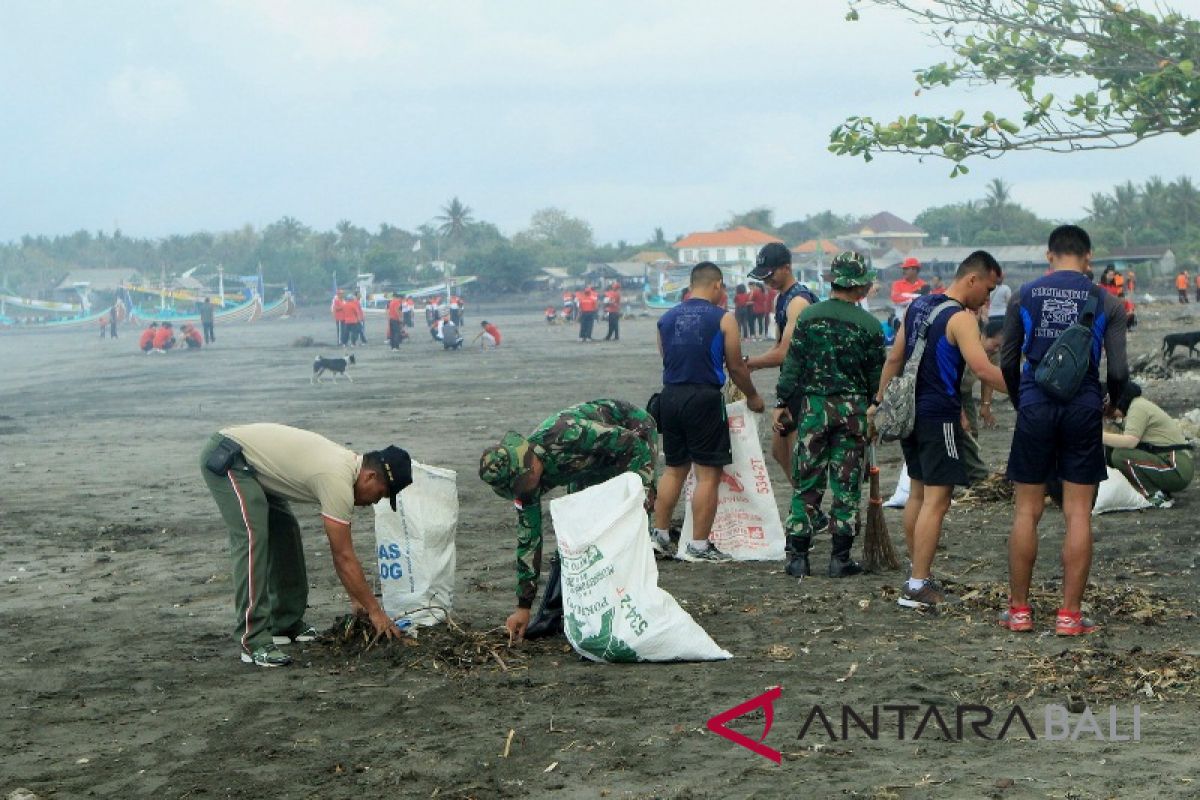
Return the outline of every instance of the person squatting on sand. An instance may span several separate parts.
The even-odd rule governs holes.
[[[236,613],[235,629],[243,661],[262,667],[286,666],[292,659],[276,645],[312,640],[317,633],[304,619],[309,587],[299,526],[289,502],[318,505],[336,571],[356,613],[365,612],[377,634],[392,639],[402,635],[374,595],[352,546],[351,521],[354,506],[370,506],[387,496],[396,510],[396,495],[412,482],[409,453],[395,446],[359,455],[313,432],[268,422],[226,427],[210,438],[200,455],[200,471],[229,531]]]
[[[713,303],[723,292],[723,273],[714,263],[704,261],[691,270],[689,298],[664,313],[657,323],[659,348],[663,361],[663,387],[659,400],[658,422],[662,432],[666,468],[661,478],[655,507],[652,547],[664,555],[671,551],[669,528],[671,516],[690,471],[694,465],[696,482],[691,501],[693,513],[693,540],[685,545],[682,558],[687,561],[729,561],[732,557],[718,550],[709,540],[718,505],[718,491],[724,466],[733,462],[730,436],[723,392],[727,370],[735,385],[746,395],[747,408],[758,413],[765,408],[742,358],[739,326],[734,314]]]
[[[559,558],[553,555],[545,595],[536,620],[530,624],[530,611],[536,595],[542,559],[542,497],[554,487],[566,487],[572,494],[627,472],[637,472],[647,490],[647,510],[653,507],[657,487],[655,423],[647,412],[617,399],[599,399],[571,406],[546,419],[527,438],[511,430],[497,443],[482,452],[478,473],[497,495],[513,501],[517,512],[517,608],[505,622],[512,642],[558,634],[562,632],[562,601]]]
[[[923,331],[926,345],[917,371],[914,430],[900,442],[912,488],[902,518],[912,571],[897,600],[900,606],[924,610],[952,600],[932,578],[931,567],[954,487],[968,485],[967,467],[963,457],[964,439],[960,390],[964,368],[968,367],[986,384],[1001,392],[1005,387],[1000,370],[990,362],[982,344],[976,311],[987,303],[991,290],[1002,280],[1002,268],[990,254],[981,250],[971,253],[960,265],[946,294],[920,294],[908,308],[882,371],[876,402],[891,379],[901,372]]]
[[[1103,446],[1102,389],[1099,378],[1100,353],[1106,353],[1109,402],[1118,407],[1128,378],[1125,343],[1126,321],[1123,301],[1092,283],[1089,276],[1092,247],[1089,235],[1076,225],[1063,225],[1050,233],[1047,256],[1052,272],[1020,287],[1006,313],[1000,365],[1017,418],[1006,475],[1014,483],[1015,511],[1009,542],[1010,590],[1008,610],[1001,615],[1000,624],[1012,631],[1028,631],[1034,628],[1028,594],[1038,547],[1037,528],[1045,506],[1046,482],[1051,479],[1061,479],[1066,530],[1062,549],[1064,601],[1056,616],[1056,633],[1063,635],[1087,634],[1096,627],[1080,613],[1081,602],[1090,569],[1092,550],[1091,509],[1097,486],[1107,475]],[[1094,301],[1090,355],[1080,386],[1069,401],[1056,400],[1039,385],[1035,370],[1058,339],[1082,317],[1090,301]]]
[[[859,305],[876,278],[861,254],[843,251],[831,263],[832,298],[804,308],[796,322],[776,388],[777,403],[773,414],[776,431],[796,424],[797,432],[792,469],[793,494],[785,529],[787,533],[787,574],[801,579],[810,574],[808,555],[815,529],[829,522],[832,539],[828,576],[845,577],[860,574],[863,568],[849,556],[857,531],[864,452],[868,433],[867,413],[885,361],[883,334],[878,320]],[[828,482],[832,496],[829,518],[819,508]],[[797,408],[798,416],[793,422],[791,408]]]
[[[777,292],[774,314],[777,340],[773,347],[763,354],[745,359],[750,371],[781,366],[788,351],[796,321],[803,310],[818,301],[817,297],[793,276],[791,251],[781,243],[768,243],[758,253],[755,268],[748,274],[751,279],[761,281],[768,287]],[[795,426],[786,426],[783,430],[774,430],[771,447],[773,456],[786,475],[791,476],[791,463],[795,442]],[[789,408],[792,421],[800,418],[799,407]]]
[[[1135,489],[1158,507],[1171,501],[1172,495],[1185,489],[1195,476],[1192,449],[1179,424],[1157,405],[1143,396],[1141,388],[1136,382],[1128,381],[1115,407],[1106,405],[1106,415],[1121,426],[1120,432],[1103,432],[1107,464],[1121,472]]]

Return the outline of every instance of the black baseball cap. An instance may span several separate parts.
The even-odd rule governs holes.
[[[755,268],[749,273],[749,277],[756,280],[762,280],[769,276],[775,269],[784,266],[789,266],[792,262],[791,252],[784,244],[772,241],[761,248],[757,256]]]
[[[384,477],[388,484],[390,505],[393,511],[397,511],[396,495],[405,488],[412,483],[412,474],[411,459],[407,451],[390,444],[386,449],[366,453],[367,457],[377,460],[382,466]]]

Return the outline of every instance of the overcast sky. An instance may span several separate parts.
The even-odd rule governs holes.
[[[914,98],[913,70],[948,58],[919,26],[892,12],[868,8],[859,23],[846,23],[844,0],[696,2],[624,1],[383,2],[248,0],[221,2],[12,2],[0,2],[0,240],[120,227],[127,235],[152,236],[265,225],[287,214],[324,230],[344,218],[374,230],[382,221],[410,229],[434,217],[455,194],[509,236],[524,227],[535,209],[556,205],[592,223],[599,241],[644,240],[660,225],[668,236],[711,228],[734,212],[768,204],[781,222],[826,209],[864,215],[887,209],[910,221],[924,207],[983,196],[985,182],[997,176],[1012,184],[1015,200],[1052,219],[1076,219],[1094,191],[1109,191],[1117,182],[1200,172],[1200,140],[1169,137],[1117,152],[1064,156],[1013,154],[994,162],[972,163],[970,176],[949,179],[949,162],[888,155],[869,163],[827,153],[828,132],[848,115],[894,116],[969,108],[1014,112],[1003,93],[943,89]],[[1174,6],[1194,14],[1200,0],[1178,0]]]

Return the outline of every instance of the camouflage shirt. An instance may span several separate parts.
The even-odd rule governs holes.
[[[883,333],[879,321],[856,304],[838,299],[830,299],[808,307],[801,314],[797,321],[785,360],[781,368],[776,393],[779,400],[786,401],[797,395],[842,396],[873,396],[877,390],[885,357]]]
[[[654,421],[647,412],[622,401],[599,399],[572,406],[545,420],[528,438],[543,467],[542,477],[533,497],[518,502],[517,583],[518,606],[530,608],[537,593],[543,546],[541,496],[554,487],[567,487],[569,492],[577,491],[630,471],[638,473],[647,488],[656,488],[656,438]]]

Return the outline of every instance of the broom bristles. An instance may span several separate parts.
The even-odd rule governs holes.
[[[896,570],[901,566],[892,544],[883,511],[879,480],[879,468],[872,463],[869,469],[870,497],[868,507],[864,545],[864,567],[871,572]]]

